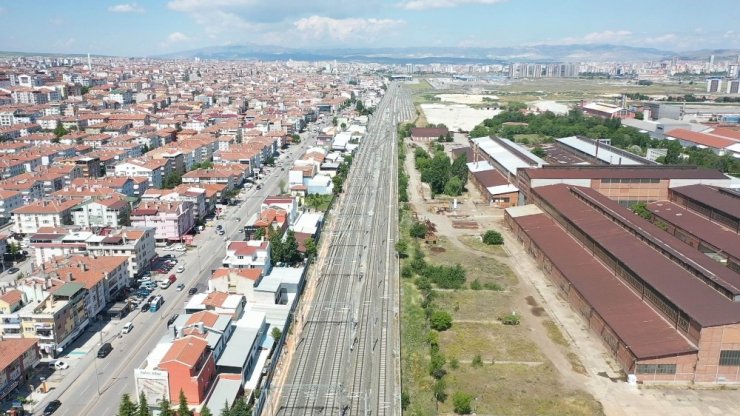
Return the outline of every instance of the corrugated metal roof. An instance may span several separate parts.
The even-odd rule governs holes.
[[[692,166],[632,166],[628,167],[610,166],[565,166],[549,165],[538,168],[530,168],[525,170],[531,179],[599,179],[608,178],[615,179],[619,178],[628,179],[727,179],[729,184],[729,178],[717,169],[700,168]]]
[[[648,204],[647,208],[658,217],[684,230],[698,238],[734,257],[740,260],[740,235],[736,232],[711,221],[680,206],[668,201],[659,201]]]
[[[663,246],[675,251],[684,259],[715,275],[711,280],[736,294],[740,276],[708,258],[679,240],[590,188],[571,187],[564,185],[553,185],[533,189],[535,193],[599,244],[609,253],[665,297],[703,326],[717,326],[740,322],[740,303],[734,302],[662,254],[634,235],[575,196],[571,188],[581,192],[599,203],[617,215],[633,224],[635,231],[649,234]],[[726,281],[734,278],[733,282]]]
[[[516,175],[517,168],[529,168],[531,165],[516,156],[508,150],[488,137],[487,137],[473,139],[472,141],[477,144],[479,148],[507,170],[510,175]]]
[[[259,330],[255,328],[243,327],[235,327],[234,331],[219,359],[216,364],[221,367],[228,367],[243,368],[247,361],[253,345],[256,341]]]
[[[711,207],[716,210],[724,213],[736,218],[740,218],[740,199],[721,192],[716,188],[704,185],[689,185],[687,186],[670,188],[670,192],[676,193],[683,196],[700,202]]]
[[[639,161],[637,155],[633,158],[611,151],[606,145],[599,145],[598,152],[595,142],[574,136],[556,139],[556,141],[570,147],[610,164],[611,165],[643,165],[646,163]]]
[[[522,227],[536,245],[544,252],[554,265],[634,354],[639,359],[643,359],[694,352],[698,350],[684,338],[665,320],[654,311],[552,220],[544,214],[514,217],[514,221]]]

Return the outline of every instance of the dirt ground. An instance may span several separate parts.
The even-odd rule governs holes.
[[[740,414],[740,392],[730,387],[713,389],[684,386],[630,386],[624,381],[621,371],[598,338],[572,309],[503,225],[503,210],[479,203],[482,199],[474,187],[468,186],[469,193],[461,198],[458,210],[453,213],[439,213],[429,207],[443,205],[427,202],[422,195],[429,195],[427,186],[421,183],[413,165],[413,152],[409,151],[405,167],[410,176],[409,187],[410,203],[421,219],[428,219],[436,225],[438,235],[445,237],[445,242],[464,252],[477,257],[488,257],[508,266],[514,273],[519,282],[514,291],[503,292],[470,291],[444,301],[441,305],[448,306],[462,302],[479,292],[483,298],[499,295],[512,298],[510,305],[522,318],[522,326],[526,327],[529,342],[538,348],[553,371],[553,378],[546,378],[541,381],[559,383],[576,395],[581,391],[591,395],[602,405],[605,414],[611,416],[624,416],[637,414],[682,416],[687,415],[719,415]],[[505,241],[503,254],[479,250],[470,241],[471,236],[488,229],[495,229],[503,234]],[[455,321],[463,324],[466,318],[476,322],[480,317],[465,307],[459,305]],[[477,230],[453,228],[453,221],[476,221],[479,226]],[[464,374],[457,370],[452,372],[453,381]],[[500,415],[500,409],[486,409]],[[460,356],[461,368],[464,360],[470,358]],[[495,313],[491,313],[488,319],[495,320]],[[519,410],[513,412],[506,414],[520,414]],[[524,355],[511,354],[518,358]]]

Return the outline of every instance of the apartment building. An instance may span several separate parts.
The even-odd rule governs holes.
[[[15,209],[12,213],[14,224],[13,228],[16,233],[25,234],[32,234],[37,232],[40,227],[56,227],[72,224],[72,210],[78,205],[79,201],[71,200],[63,200],[59,201],[55,200],[49,201],[36,201]]]

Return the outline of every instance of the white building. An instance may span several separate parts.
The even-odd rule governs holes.
[[[124,200],[112,198],[101,200],[90,200],[78,206],[72,210],[72,220],[74,224],[85,228],[96,227],[112,227],[116,228],[120,226],[128,225],[130,214],[130,208],[128,203]]]

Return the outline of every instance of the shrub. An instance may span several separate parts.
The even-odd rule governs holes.
[[[431,353],[429,372],[430,375],[437,379],[442,378],[446,373],[443,367],[446,363],[446,359],[442,353],[436,350],[432,350]]]
[[[447,395],[445,391],[446,385],[444,379],[439,379],[435,381],[432,387],[432,391],[434,396],[437,401],[442,402],[446,401]]]
[[[504,289],[502,286],[497,283],[493,282],[489,282],[484,284],[484,288],[487,290],[498,291],[503,291]]]
[[[498,232],[493,230],[489,230],[484,233],[482,240],[484,244],[491,245],[500,245],[504,243],[503,236]]]
[[[501,318],[502,323],[505,325],[519,325],[520,323],[520,317],[514,313],[512,313]]]
[[[472,360],[471,365],[473,367],[481,367],[483,364],[482,358],[480,355],[476,355]]]
[[[466,278],[466,271],[458,264],[452,267],[448,266],[439,266],[427,265],[423,271],[423,275],[428,278],[431,282],[444,289],[460,289],[464,285]]]
[[[409,278],[413,276],[413,272],[410,266],[406,265],[404,265],[401,269],[401,277],[405,278]]]
[[[482,286],[478,279],[475,279],[474,281],[470,283],[470,289],[473,290],[481,290],[482,288]]]
[[[470,414],[472,412],[471,403],[473,399],[473,396],[469,394],[461,392],[455,392],[453,396],[453,408],[456,413],[462,415]]]
[[[409,233],[411,237],[416,238],[423,238],[425,237],[427,232],[427,228],[425,224],[421,222],[415,222],[410,228]]]
[[[452,326],[452,316],[448,313],[444,311],[436,311],[432,313],[430,320],[430,327],[435,330],[440,331],[444,331],[448,329]]]
[[[454,369],[458,369],[459,367],[459,361],[457,358],[453,357],[452,359],[451,357],[449,364],[450,364],[450,368]]]

